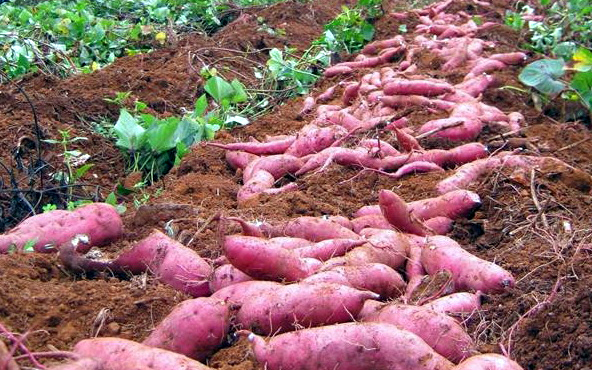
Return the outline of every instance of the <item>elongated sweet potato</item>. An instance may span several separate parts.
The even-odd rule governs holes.
[[[418,219],[409,210],[405,201],[392,191],[386,190],[381,190],[379,193],[379,205],[383,215],[395,228],[404,232],[420,235],[427,235],[432,232]]]
[[[360,237],[356,233],[336,222],[320,217],[303,216],[290,220],[284,224],[274,227],[270,234],[273,236],[288,236],[300,238],[316,242],[331,239],[359,239]]]
[[[397,79],[386,83],[383,89],[385,95],[410,95],[433,96],[443,95],[443,94],[452,92],[454,90],[453,86],[445,82],[438,82],[423,80],[411,80]]]
[[[251,174],[249,178],[239,190],[237,194],[237,199],[239,203],[243,203],[258,196],[260,194],[266,190],[272,188],[275,182],[275,179],[273,175],[267,171],[263,170],[258,170]]]
[[[366,243],[365,240],[357,238],[358,239],[330,239],[319,242],[309,246],[294,249],[297,255],[303,258],[314,258],[321,261],[325,261],[334,257],[342,256],[351,249]]]
[[[383,264],[377,263],[370,263],[361,265],[347,266],[340,266],[334,267],[329,270],[318,272],[302,280],[301,283],[320,283],[318,282],[343,284],[358,289],[371,291],[380,295],[380,299],[392,299],[401,296],[405,290],[406,284],[397,271]]]
[[[393,178],[400,178],[405,176],[409,174],[423,173],[430,172],[444,172],[444,169],[438,165],[432,162],[424,161],[414,161],[416,162],[409,163],[402,166],[393,174]]]
[[[400,328],[415,334],[421,338],[438,353],[454,363],[457,363],[470,356],[475,349],[475,345],[472,339],[458,323],[452,318],[442,313],[437,312],[425,307],[399,304],[390,304],[381,308],[377,313],[365,317],[364,322],[380,322],[392,324]]]
[[[453,117],[433,120],[426,123],[419,128],[419,134],[438,129],[441,131],[435,133],[434,136],[444,138],[455,141],[459,141],[472,140],[476,138],[482,130],[485,124],[479,118],[473,117],[460,117],[457,116]]]
[[[123,253],[113,261],[113,265],[120,269],[128,270],[134,273],[140,273],[148,270],[154,273],[159,280],[194,297],[206,296],[210,293],[208,278],[214,271],[211,266],[193,250],[170,238],[158,230],[154,230],[149,236],[143,239],[127,251]]]
[[[79,252],[85,252],[93,246],[102,246],[120,238],[123,232],[123,224],[119,215],[114,207],[105,203],[92,203],[79,208],[73,211],[56,210],[36,215],[25,220],[17,226],[6,233],[0,236],[0,254],[15,251],[20,251],[28,243],[34,242],[34,251],[44,253],[57,252],[59,246],[71,240],[77,235],[82,234],[87,236],[88,242],[79,245]]]
[[[277,282],[265,281],[255,281],[250,281],[242,282],[225,287],[213,293],[211,297],[222,300],[234,307],[239,307],[243,305],[245,301],[255,296],[280,289],[283,285]]]
[[[445,217],[440,216],[438,217],[431,218],[424,221],[424,225],[429,229],[436,235],[444,235],[448,233],[452,230],[453,226],[454,220],[450,219],[451,218]]]
[[[248,336],[255,358],[259,364],[269,370],[303,370],[308,369],[329,370],[450,370],[454,365],[435,352],[422,340],[414,334],[399,329],[393,325],[381,323],[345,323],[287,333],[273,337],[266,343],[264,339],[251,333]]]
[[[296,138],[294,135],[286,138],[269,142],[252,142],[234,143],[224,144],[213,142],[206,142],[207,145],[233,151],[241,151],[257,155],[262,155],[279,154],[284,153],[289,146],[293,143]]]
[[[335,141],[343,137],[347,134],[348,130],[343,127],[336,125],[332,125],[328,127],[320,127],[311,124],[306,126],[299,133],[297,138],[291,146],[284,153],[298,157],[302,157],[306,155],[316,153],[331,146]]]
[[[162,349],[149,346],[121,338],[101,337],[103,338],[86,339],[79,342],[74,347],[73,352],[82,356],[96,359],[101,362],[105,369],[114,370],[144,369],[159,370],[168,370],[172,369],[187,370],[206,370],[211,368],[198,362],[180,354]]]
[[[163,319],[142,343],[146,345],[164,349],[184,355],[202,362],[222,345],[228,332],[230,324],[230,314],[229,305],[224,301],[213,298],[198,298],[184,301],[174,307],[172,311]]]
[[[245,183],[259,171],[263,170],[272,175],[276,180],[290,173],[295,173],[303,165],[303,161],[301,159],[291,155],[285,154],[281,154],[279,155],[272,155],[259,158],[249,163],[246,167],[243,174],[243,180]]]
[[[455,293],[442,297],[436,299],[423,305],[424,306],[432,310],[452,315],[459,314],[470,314],[481,308],[481,299],[482,295],[481,292],[472,293],[466,292],[458,292],[460,293]]]
[[[225,156],[228,163],[233,169],[243,169],[251,162],[260,157],[251,153],[236,151],[227,151]]]
[[[300,327],[309,327],[334,324],[351,321],[361,309],[366,299],[378,299],[378,294],[367,291],[361,291],[344,285],[329,283],[300,283],[283,286],[279,289],[247,299],[241,307],[236,316],[236,322],[244,328],[251,330],[259,334],[268,335],[294,330]]]
[[[326,69],[322,74],[326,77],[333,77],[339,75],[345,74],[349,74],[353,72],[353,68],[352,68],[348,66],[340,65],[336,65]]]
[[[421,257],[421,262],[428,274],[433,275],[442,270],[446,270],[450,272],[455,285],[455,289],[461,291],[469,289],[486,293],[500,293],[511,287],[515,284],[515,280],[511,273],[499,266],[493,263],[479,258],[464,250],[460,245],[450,238],[443,236],[434,236],[422,240]]]
[[[224,288],[228,286],[236,284],[241,282],[254,280],[253,278],[239,270],[232,265],[228,263],[220,266],[215,269],[212,275],[209,280],[209,286],[211,292],[215,292]]]
[[[358,217],[352,220],[353,227],[353,231],[357,233],[366,228],[389,229],[394,230],[394,226],[380,213],[378,214],[372,214]]]
[[[456,190],[437,197],[424,199],[408,203],[408,207],[415,216],[422,220],[428,219],[441,216],[453,219],[467,216],[481,205],[481,200],[478,194],[467,190]]]
[[[455,367],[454,366],[454,370],[524,370],[521,366],[514,361],[507,358],[507,357],[497,354],[481,354],[469,358],[464,361]]]
[[[310,275],[320,268],[321,262],[317,260],[304,258],[300,258],[297,253],[292,250],[277,247],[265,239],[256,237],[233,235],[224,237],[224,249],[229,261],[237,268],[253,278],[259,279],[284,281],[297,281]]]

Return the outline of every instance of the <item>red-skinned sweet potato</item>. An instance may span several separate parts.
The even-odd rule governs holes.
[[[250,153],[238,151],[227,151],[225,155],[227,163],[234,169],[243,169],[251,162],[260,157]]]
[[[284,224],[276,227],[273,232],[273,236],[288,236],[301,238],[315,242],[331,239],[359,239],[359,235],[338,223],[321,217],[316,217],[304,216],[289,220],[289,221]]]
[[[253,142],[233,143],[225,144],[213,142],[206,142],[206,145],[216,147],[227,150],[236,151],[241,151],[257,155],[267,155],[284,153],[289,146],[293,143],[296,138],[295,136],[290,136],[290,137],[274,141],[266,142]]]
[[[210,293],[208,278],[213,272],[212,267],[193,250],[174,240],[159,231],[154,230],[149,236],[141,240],[129,250],[124,252],[113,261],[113,265],[119,269],[128,270],[134,273],[141,273],[148,270],[155,274],[159,280],[194,297],[206,296]]]
[[[446,270],[450,272],[456,289],[461,291],[470,289],[482,291],[484,293],[500,293],[511,287],[515,284],[515,280],[511,273],[499,266],[491,262],[483,260],[471,254],[463,249],[460,245],[450,238],[443,236],[433,236],[420,241],[422,242],[421,252],[421,262],[427,273],[433,275],[442,270]]]
[[[438,353],[454,363],[457,363],[470,356],[475,349],[475,345],[471,338],[459,324],[452,318],[443,313],[437,312],[425,307],[399,304],[390,304],[381,308],[378,312],[373,315],[369,315],[364,318],[364,322],[379,322],[391,324],[415,334],[421,338]]]
[[[352,220],[353,227],[353,231],[357,233],[366,228],[387,229],[394,230],[394,226],[380,213],[378,214],[371,214],[358,217]]]
[[[213,298],[198,298],[184,301],[174,307],[172,311],[163,319],[142,343],[146,345],[167,350],[184,355],[202,362],[222,345],[228,332],[230,324],[230,312],[229,305],[221,300]]]
[[[120,238],[123,232],[123,224],[119,215],[114,207],[105,203],[93,203],[80,207],[73,211],[56,210],[36,215],[25,220],[5,234],[0,235],[0,254],[11,252],[22,251],[23,247],[28,243],[34,242],[34,251],[44,253],[57,252],[60,245],[65,244],[78,235],[87,235],[87,242],[79,245],[78,250],[84,253],[93,246],[102,246]]]
[[[303,258],[314,258],[323,261],[329,260],[329,259],[343,255],[353,248],[365,244],[366,241],[358,238],[356,239],[330,239],[319,242],[309,246],[294,249],[297,255]]]
[[[420,220],[413,216],[405,201],[392,191],[386,190],[381,190],[379,193],[379,205],[383,215],[395,228],[404,232],[420,235],[429,235],[431,232]]]
[[[168,370],[173,368],[180,370],[207,370],[211,368],[198,362],[180,354],[162,349],[152,347],[129,340],[119,338],[103,337],[102,338],[86,339],[79,342],[74,347],[73,352],[78,355],[96,359],[101,362],[105,369],[114,370],[146,369],[159,370]]]
[[[395,178],[400,178],[405,176],[409,174],[423,173],[430,172],[444,172],[444,169],[438,165],[434,163],[425,161],[417,161],[415,162],[409,163],[402,166],[392,175]]]
[[[378,294],[367,291],[361,291],[344,285],[329,283],[300,283],[283,286],[279,289],[247,299],[240,308],[236,316],[236,322],[244,328],[259,334],[268,335],[294,330],[300,327],[309,327],[334,324],[351,321],[361,309],[366,299],[378,299]]]
[[[441,217],[436,217],[428,219],[424,221],[424,225],[429,229],[436,235],[444,235],[452,231],[454,220],[447,217],[443,217],[439,216]]]
[[[396,79],[385,84],[383,88],[385,95],[419,95],[428,97],[441,95],[452,92],[454,90],[453,86],[445,82],[437,82],[425,80],[414,80]]]
[[[292,250],[280,248],[263,238],[235,235],[224,237],[224,247],[225,253],[231,263],[237,268],[246,274],[254,278],[258,279],[282,281],[297,281],[310,275],[320,268],[321,262],[317,260],[304,258],[300,258],[297,253]]]
[[[408,203],[408,207],[415,216],[422,220],[443,216],[451,219],[455,219],[466,216],[473,212],[477,207],[481,205],[481,201],[479,195],[473,192],[465,190],[457,190],[437,197],[424,199]]]
[[[239,270],[229,263],[220,266],[215,269],[212,275],[209,280],[209,286],[211,292],[215,292],[224,288],[228,286],[236,284],[241,282],[254,280],[251,277]]]
[[[358,289],[371,291],[380,295],[380,299],[392,299],[401,296],[405,290],[406,284],[397,271],[381,263],[368,263],[359,265],[334,267],[328,270],[318,272],[308,277],[301,281],[302,283],[319,282],[342,284]]]
[[[453,365],[447,360],[435,352],[422,340],[414,334],[399,329],[393,325],[381,323],[347,323],[301,330],[272,337],[266,344],[264,339],[251,333],[248,336],[255,358],[259,364],[269,370],[303,370],[307,369],[326,370],[403,370],[451,370]]]
[[[524,370],[521,366],[514,361],[507,358],[507,357],[497,354],[481,354],[469,358],[452,369],[457,370]]]
[[[212,294],[211,298],[219,299],[235,307],[239,307],[243,305],[245,301],[259,294],[266,294],[266,292],[274,291],[280,289],[283,285],[277,282],[265,281],[259,281],[255,280],[253,281],[248,281],[242,282],[228,286],[217,291]]]
[[[284,153],[298,157],[302,157],[306,155],[316,153],[331,146],[335,141],[345,136],[348,132],[348,130],[338,125],[334,125],[327,127],[319,127],[311,124],[306,126],[299,132],[298,137],[292,145]]]
[[[423,305],[429,309],[451,315],[464,314],[470,314],[477,310],[479,310],[481,306],[481,299],[482,295],[479,291],[475,293],[463,292],[455,293],[442,297],[436,299]]]
[[[259,171],[262,170],[267,172],[272,175],[275,180],[279,179],[287,174],[296,172],[303,165],[303,161],[301,159],[291,155],[285,154],[273,155],[262,157],[251,162],[245,168],[243,175],[243,180],[245,183]]]
[[[343,65],[336,65],[326,69],[323,73],[324,76],[328,78],[333,77],[338,75],[349,74],[353,72],[353,68]]]

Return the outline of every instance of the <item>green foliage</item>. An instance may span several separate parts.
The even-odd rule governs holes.
[[[536,61],[526,66],[519,76],[520,81],[526,85],[534,88],[538,91],[545,95],[553,97],[560,94],[563,98],[571,100],[579,100],[587,109],[592,111],[592,52],[588,49],[580,48],[574,53],[573,58],[570,62],[573,66],[569,67],[563,59],[544,59]],[[566,71],[575,72],[566,77]]]
[[[146,183],[152,183],[165,174],[189,152],[189,147],[199,141],[213,139],[215,132],[220,129],[247,124],[248,120],[236,112],[237,104],[247,101],[248,96],[243,85],[236,79],[230,82],[216,75],[209,78],[204,86],[207,93],[213,100],[209,103],[205,94],[196,100],[193,111],[187,113],[181,117],[173,117],[161,118],[136,111],[131,113],[125,108],[121,108],[119,117],[113,128],[113,133],[117,140],[116,145],[126,153],[128,162],[127,168],[132,172],[140,171],[144,173]]]
[[[62,76],[80,71],[88,73],[112,62],[118,57],[135,54],[148,51],[165,43],[167,32],[171,31],[178,33],[196,31],[209,33],[223,25],[221,15],[232,6],[233,2],[239,6],[247,6],[278,2],[278,0],[237,0],[228,2],[205,0],[52,0],[33,2],[14,0],[0,5],[0,66],[11,79],[40,69],[45,72]]]

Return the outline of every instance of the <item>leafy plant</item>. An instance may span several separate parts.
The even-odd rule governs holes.
[[[520,81],[526,85],[534,88],[545,95],[553,97],[560,94],[563,98],[571,100],[579,100],[588,110],[592,111],[592,52],[588,49],[584,48],[580,48],[574,53],[571,63],[573,67],[569,67],[563,59],[544,59],[533,62],[525,67],[519,76]],[[567,75],[566,77],[566,72],[574,72]]]

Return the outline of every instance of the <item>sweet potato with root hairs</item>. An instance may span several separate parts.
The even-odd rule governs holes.
[[[342,111],[329,112],[327,115],[328,120],[332,123],[343,127],[349,131],[351,131],[355,129],[361,125],[363,122],[351,114],[346,111],[348,110],[340,110]]]
[[[390,39],[381,40],[372,42],[366,45],[361,51],[362,54],[372,55],[376,54],[382,50],[387,48],[396,47],[401,45],[405,43],[405,40],[399,35],[398,35]]]
[[[325,218],[330,221],[337,223],[344,227],[349,229],[353,229],[350,219],[344,216],[337,215],[333,215],[331,216],[322,216]]]
[[[460,314],[470,314],[481,308],[481,299],[482,295],[479,291],[475,293],[463,292],[455,293],[442,297],[436,299],[423,305],[423,306],[435,311],[451,315]]]
[[[333,77],[338,75],[349,74],[353,72],[353,68],[343,65],[336,65],[326,69],[323,73],[324,77],[329,77],[327,78]]]
[[[504,64],[511,65],[515,65],[522,64],[527,60],[527,56],[525,53],[519,52],[510,52],[512,53],[494,54],[489,56],[489,59],[491,59],[503,62]]]
[[[425,161],[417,161],[415,162],[409,163],[399,168],[393,175],[394,178],[400,178],[405,176],[409,174],[421,173],[430,172],[444,172],[444,169],[438,165],[434,163]]]
[[[459,141],[472,140],[476,138],[482,130],[485,124],[480,119],[473,117],[456,117],[453,117],[433,120],[426,123],[420,127],[419,132],[421,134],[437,129],[442,129],[438,132],[432,136],[444,138],[455,141]],[[455,124],[460,123],[460,126]]]
[[[307,247],[314,245],[314,243],[308,240],[302,238],[290,237],[276,237],[269,239],[269,242],[275,244],[279,247],[292,250]]]
[[[343,255],[353,248],[360,246],[366,243],[366,241],[361,239],[328,239],[309,246],[294,249],[297,255],[303,258],[313,258],[321,261],[325,261],[334,257],[342,256]]]
[[[307,161],[296,173],[297,176],[307,173],[321,167],[322,170],[334,162],[341,165],[352,166],[356,166],[368,168],[383,169],[385,164],[381,158],[376,158],[370,155],[366,149],[362,148],[354,149],[339,147],[332,147],[324,150],[311,157]]]
[[[359,313],[357,317],[357,321],[363,321],[366,317],[370,317],[375,315],[383,307],[389,304],[390,303],[387,303],[375,300],[366,300],[362,309]]]
[[[211,292],[215,292],[220,290],[228,286],[236,284],[241,282],[254,280],[251,277],[236,268],[230,264],[225,264],[218,267],[214,270],[213,274],[210,278],[209,285]]]
[[[414,216],[422,220],[426,220],[436,217],[443,216],[452,219],[456,219],[461,217],[465,217],[471,213],[481,205],[481,200],[478,194],[467,190],[456,190],[437,197],[424,199],[408,203],[408,206]]]
[[[194,251],[159,231],[155,229],[150,235],[140,241],[129,250],[121,254],[113,261],[113,265],[121,269],[128,270],[134,273],[141,273],[145,271],[152,271],[159,280],[173,287],[194,297],[199,297],[211,294],[207,280],[213,271],[212,267]]]
[[[316,260],[316,263],[309,263],[315,260],[309,261],[305,258],[300,258],[297,253],[292,250],[280,248],[263,238],[235,235],[224,237],[223,246],[227,257],[234,266],[246,274],[254,278],[258,279],[282,281],[297,281],[310,275],[320,268],[321,262]]]
[[[295,135],[287,138],[275,141],[265,142],[251,142],[233,143],[225,144],[214,142],[206,142],[206,145],[233,151],[241,151],[257,155],[267,155],[284,153],[289,146],[293,143],[296,138]]]
[[[438,353],[454,363],[457,363],[471,355],[475,350],[475,345],[472,339],[458,323],[452,318],[442,313],[431,310],[425,307],[400,304],[390,304],[381,308],[377,313],[365,317],[363,322],[379,322],[391,324],[415,334],[421,338]]]
[[[512,360],[502,355],[496,354],[490,353],[492,354],[484,354],[473,356],[467,359],[452,369],[457,370],[524,370],[519,364]]]
[[[77,343],[74,347],[73,352],[81,356],[93,358],[101,362],[105,369],[114,370],[146,369],[157,370],[168,370],[172,369],[185,370],[207,370],[211,368],[183,355],[163,349],[152,347],[129,340],[119,338],[103,337],[101,338],[86,339]]]
[[[325,90],[324,92],[317,96],[317,102],[319,102],[323,103],[331,100],[332,99],[337,86],[338,85],[334,85]]]
[[[343,127],[337,125],[333,125],[328,127],[320,127],[313,125],[306,125],[300,132],[294,143],[286,150],[285,154],[292,155],[296,157],[302,157],[306,155],[316,153],[331,146],[334,142],[348,134],[348,130]]]
[[[363,265],[370,263],[378,263],[386,265],[393,269],[398,269],[405,263],[408,250],[410,246],[407,238],[404,234],[390,230],[377,230],[367,238],[368,243],[353,249],[341,257],[332,258],[324,263],[324,269],[330,269],[334,267],[348,265],[352,266]]]
[[[259,158],[249,163],[245,169],[243,175],[243,180],[245,183],[260,170],[266,171],[272,175],[274,179],[279,179],[287,174],[296,172],[303,165],[303,161],[301,159],[291,155],[285,154],[273,155]]]
[[[228,286],[217,291],[212,294],[211,298],[221,299],[230,305],[238,307],[242,306],[245,301],[257,295],[262,294],[280,289],[283,285],[277,282],[265,281],[245,281],[247,282],[242,282]]]
[[[373,153],[378,153],[379,157],[399,155],[401,153],[387,142],[383,140],[377,139],[364,139],[359,142],[358,146],[362,148],[366,148]]]
[[[289,220],[289,221],[284,224],[275,228],[273,232],[273,236],[288,236],[301,238],[316,242],[331,239],[359,239],[359,235],[347,228],[333,221],[317,217],[304,216]]]
[[[5,234],[0,235],[0,254],[16,251],[21,251],[26,244],[35,241],[34,248],[36,252],[46,253],[57,252],[60,245],[66,243],[78,235],[84,235],[88,236],[88,242],[79,246],[79,252],[85,252],[93,246],[102,246],[120,238],[123,233],[123,224],[119,215],[114,207],[105,203],[93,203],[80,207],[73,211],[56,210],[36,215],[26,219]]]
[[[395,133],[398,142],[401,149],[406,152],[410,152],[416,150],[423,150],[423,149],[417,140],[411,135],[398,128],[394,128],[393,130]]]
[[[393,325],[381,323],[347,323],[301,330],[272,337],[267,343],[264,339],[251,333],[248,336],[255,359],[260,365],[268,370],[306,370],[310,369],[325,370],[452,370],[453,364],[435,352],[422,340],[414,334],[399,329]]]
[[[432,105],[432,103],[430,99],[424,96],[418,95],[385,95],[378,98],[378,100],[386,106],[394,108],[404,108],[412,106],[421,106],[428,107]]]
[[[425,226],[431,230],[432,230],[434,234],[439,235],[444,235],[452,231],[454,221],[452,219],[445,217],[434,217],[424,221]]]
[[[264,191],[273,187],[275,180],[274,176],[268,172],[264,170],[258,170],[251,174],[249,178],[239,190],[237,194],[237,199],[239,203],[242,203],[256,197]]]
[[[221,300],[213,298],[197,298],[184,301],[175,306],[171,312],[162,320],[142,343],[147,346],[156,347],[184,355],[202,362],[222,345],[228,332],[230,324],[230,312],[229,305]]]
[[[393,225],[380,213],[378,214],[374,214],[366,215],[359,217],[352,220],[353,227],[353,231],[357,233],[366,228],[389,229],[394,230]]]
[[[477,60],[469,72],[465,77],[465,80],[471,79],[475,77],[484,73],[489,73],[507,68],[506,64],[498,60],[490,59],[480,59],[482,60]]]
[[[383,215],[395,228],[401,231],[422,236],[430,234],[431,232],[420,220],[413,216],[406,203],[403,199],[393,192],[388,190],[381,190],[379,193],[379,205]]]
[[[268,335],[295,330],[300,327],[310,327],[333,324],[351,321],[362,308],[365,300],[378,298],[378,294],[367,291],[361,291],[344,285],[329,283],[298,283],[284,286],[277,290],[247,299],[240,308],[236,316],[236,323],[242,327],[259,334]]]
[[[445,82],[436,82],[424,80],[415,80],[395,79],[385,84],[383,88],[385,95],[417,95],[429,97],[441,95],[452,92],[454,90],[453,86]]]
[[[251,162],[260,157],[251,153],[236,151],[227,151],[225,155],[227,163],[234,169],[243,169]]]
[[[390,299],[398,297],[404,293],[406,284],[398,272],[391,268],[381,263],[368,263],[364,264],[351,266],[340,266],[334,267],[328,270],[318,272],[302,280],[301,283],[309,283],[316,282],[333,283],[346,285],[357,289],[370,291],[379,294],[381,299]]]
[[[455,285],[455,289],[460,291],[467,290],[478,290],[484,293],[500,293],[515,285],[515,280],[511,273],[499,266],[491,262],[483,260],[464,250],[460,245],[450,238],[443,236],[432,236],[422,241],[421,254],[421,262],[427,273],[431,275],[435,274],[439,271],[446,270],[450,272]]]

